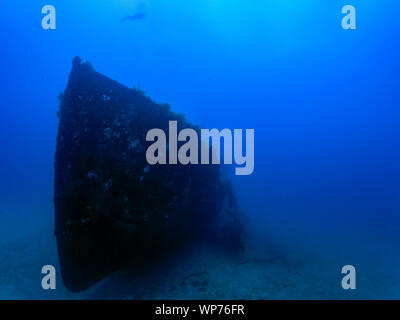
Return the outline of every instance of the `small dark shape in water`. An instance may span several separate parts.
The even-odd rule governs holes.
[[[139,20],[143,19],[146,15],[146,13],[142,12],[129,16],[123,17],[121,21],[123,22],[127,20],[133,21],[138,20]]]

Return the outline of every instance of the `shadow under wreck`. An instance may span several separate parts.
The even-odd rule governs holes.
[[[187,122],[182,115],[171,112],[168,104],[157,104],[143,94],[140,90],[130,89],[96,72],[89,63],[82,63],[80,58],[75,57],[68,84],[61,98],[59,114],[60,119],[55,160],[55,226],[62,277],[65,285],[69,290],[77,292],[84,290],[128,263],[149,260],[155,263],[159,257],[188,242],[205,238],[227,243],[232,247],[240,247],[242,228],[238,220],[236,204],[230,183],[221,177],[218,165],[147,165],[146,151],[149,144],[146,140],[146,133],[155,127],[167,131],[169,121],[178,121],[178,130],[190,127],[199,133],[200,129]]]

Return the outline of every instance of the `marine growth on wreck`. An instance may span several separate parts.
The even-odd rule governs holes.
[[[156,262],[157,258],[186,243],[202,239],[222,241],[227,236],[231,246],[240,246],[241,227],[238,222],[236,201],[230,183],[221,176],[218,165],[149,165],[146,160],[145,151],[150,143],[146,141],[146,133],[153,128],[167,130],[169,121],[177,121],[178,129],[191,128],[199,132],[199,128],[187,122],[184,116],[171,111],[169,105],[156,103],[137,89],[130,89],[95,71],[89,63],[82,63],[81,58],[75,57],[67,86],[60,98],[59,123],[55,161],[55,187],[54,191],[56,234],[62,275],[66,287],[72,291],[82,291],[117,270],[126,263],[148,260]]]

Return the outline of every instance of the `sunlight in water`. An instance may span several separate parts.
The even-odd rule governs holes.
[[[235,0],[229,1],[207,0],[202,2],[200,10],[197,10],[199,16],[199,20],[203,21],[204,27],[212,34],[218,37],[218,39],[227,45],[234,46],[246,44],[250,46],[254,44],[267,46],[279,51],[294,51],[301,46],[300,32],[310,32],[317,36],[316,26],[318,29],[318,16],[319,12],[324,12],[324,5],[318,4],[318,1],[314,0],[305,2],[298,0],[268,1],[254,0],[256,1]],[[340,20],[339,10],[337,16]]]

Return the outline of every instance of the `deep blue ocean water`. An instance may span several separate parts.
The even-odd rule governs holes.
[[[302,1],[298,0],[196,0],[142,1],[124,0],[102,1],[18,1],[4,0],[1,8],[0,141],[0,298],[208,298],[372,298],[400,298],[400,236],[398,232],[400,207],[400,121],[399,58],[400,4],[393,0]],[[155,271],[158,281],[147,275],[133,280],[108,280],[85,293],[74,295],[64,289],[60,280],[56,292],[44,292],[40,286],[42,264],[58,265],[53,223],[53,203],[54,155],[56,147],[58,96],[65,88],[72,60],[75,55],[91,62],[96,70],[128,86],[141,88],[156,102],[168,102],[175,111],[185,114],[188,120],[205,128],[255,129],[255,170],[251,176],[234,176],[232,165],[223,169],[233,182],[241,208],[248,216],[246,257],[237,262],[217,252],[198,249],[194,257]],[[341,290],[341,268],[349,263],[357,269],[357,291]],[[52,4],[57,10],[57,30],[43,30],[41,9],[44,4]],[[357,13],[357,30],[343,30],[341,8],[348,4],[355,6]],[[201,274],[208,284],[205,291],[182,285],[178,291],[174,289],[187,274]],[[135,14],[139,9],[145,13],[141,19],[121,21],[123,17]],[[191,273],[194,265],[201,269]]]

